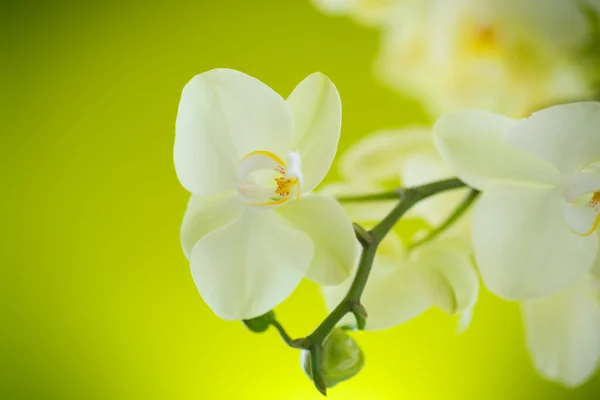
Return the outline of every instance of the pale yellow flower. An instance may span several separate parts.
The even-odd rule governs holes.
[[[374,25],[380,23],[385,20],[395,5],[404,0],[312,0],[316,7],[326,13],[333,15],[350,15],[358,21],[368,25]]]
[[[422,100],[433,116],[445,111],[466,108],[475,108],[498,112],[514,117],[519,117],[544,106],[567,100],[588,98],[593,92],[589,78],[585,73],[578,57],[585,48],[591,32],[586,13],[579,0],[424,0],[399,3],[383,28],[383,43],[377,66],[378,74],[383,81]]]

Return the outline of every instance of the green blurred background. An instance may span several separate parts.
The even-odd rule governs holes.
[[[285,96],[308,74],[319,70],[332,78],[341,93],[344,111],[341,151],[358,138],[377,129],[429,122],[419,105],[375,84],[371,72],[378,45],[377,32],[357,25],[348,19],[323,16],[306,0],[220,0],[172,1],[81,2],[77,1],[4,1],[0,2],[2,145],[3,253],[0,399],[259,399],[296,400],[321,398],[301,371],[298,352],[286,347],[273,332],[255,336],[238,323],[222,321],[213,315],[197,293],[179,243],[179,227],[188,195],[176,180],[172,160],[175,115],[181,89],[193,75],[215,67],[237,68],[266,82]],[[471,329],[461,336],[454,333],[454,320],[435,310],[394,330],[356,335],[367,355],[367,367],[354,379],[329,391],[331,399],[599,399],[600,377],[577,390],[564,389],[535,375],[526,352],[518,307],[484,293],[478,306]],[[277,312],[294,337],[306,334],[326,315],[316,286],[306,283]]]

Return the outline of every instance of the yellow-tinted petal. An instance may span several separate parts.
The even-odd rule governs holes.
[[[304,233],[290,227],[280,215],[270,210],[253,211],[247,209],[237,220],[206,235],[195,246],[190,257],[192,274],[195,283],[201,296],[215,314],[224,319],[233,320],[249,319],[257,317],[271,310],[287,298],[305,276],[313,256],[314,248],[312,240]]]
[[[593,375],[600,362],[600,304],[590,278],[585,277],[564,291],[550,297],[537,300],[527,301],[522,304],[522,308],[526,332],[527,345],[535,366],[539,373],[547,379],[559,382],[572,387],[581,385]],[[571,266],[565,265],[566,269]]]
[[[520,300],[546,296],[564,289],[584,276],[590,269],[598,251],[598,241],[596,237],[581,237],[571,231],[564,220],[562,195],[558,189],[539,188],[522,186],[494,187],[484,192],[475,207],[472,218],[472,239],[477,263],[484,282],[489,290],[505,299]]]
[[[175,168],[181,184],[192,193],[199,195],[209,195],[235,188],[237,163],[245,155],[256,150],[266,150],[276,154],[285,154],[290,149],[293,132],[293,116],[285,100],[266,85],[256,79],[237,71],[226,69],[215,69],[194,77],[183,89],[177,116],[174,152]]]
[[[293,113],[294,121],[294,138],[291,150],[297,150],[302,158],[304,180],[302,192],[311,192],[325,177],[330,168],[336,153],[340,135],[342,111],[340,96],[334,84],[324,75],[320,73],[315,73],[310,75],[301,82],[297,86],[288,98],[287,102]]]
[[[600,160],[600,103],[592,102],[583,102],[554,106],[535,113],[529,118],[521,120],[505,133],[505,139],[514,146],[544,159],[562,172],[568,174],[578,171],[590,163]]]
[[[533,155],[526,153],[507,144],[502,138],[502,134],[517,124],[515,120],[491,113],[482,111],[460,111],[447,114],[439,119],[434,127],[435,143],[442,157],[455,172],[458,177],[469,185],[480,190],[484,190],[499,183],[541,184],[554,185],[558,183],[559,175],[555,168],[546,162]]]
[[[424,289],[422,276],[418,271],[418,267],[405,258],[400,240],[395,234],[391,233],[384,240],[375,260],[372,271],[360,301],[366,308],[368,315],[366,329],[376,331],[390,328],[401,324],[412,319],[426,311],[432,304],[430,297]],[[343,285],[323,287],[323,292],[327,307],[330,311],[342,300],[351,285],[352,279],[348,279]],[[341,322],[353,324],[353,319],[350,315]]]
[[[209,197],[192,195],[189,200],[182,224],[180,233],[182,246],[185,254],[189,258],[193,248],[199,240],[207,234],[229,223],[238,217],[242,214],[243,206],[241,200],[236,192],[233,191]]]
[[[321,195],[314,194],[305,196],[299,201],[291,201],[276,211],[286,219],[290,225],[305,233],[314,241],[314,256],[307,274],[307,278],[319,284],[326,285],[333,285],[340,284],[349,277],[356,266],[360,252],[360,246],[355,236],[352,224],[344,210],[333,198]]]
[[[448,314],[454,314],[463,312],[473,307],[477,300],[479,289],[479,283],[478,278],[468,253],[463,253],[457,250],[439,247],[434,242],[430,245],[426,245],[419,249],[414,260],[418,265],[418,270],[423,275],[424,288],[434,304]]]

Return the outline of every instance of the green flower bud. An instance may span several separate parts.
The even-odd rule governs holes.
[[[249,320],[244,320],[242,321],[249,330],[256,333],[262,333],[268,329],[275,315],[273,311],[271,311],[263,315]]]
[[[330,388],[341,382],[349,379],[355,376],[363,368],[365,361],[364,354],[354,339],[347,334],[343,329],[335,328],[324,341],[321,359],[321,365],[323,376],[326,386]],[[305,350],[301,354],[301,359],[304,371],[312,380],[311,357],[309,351]]]

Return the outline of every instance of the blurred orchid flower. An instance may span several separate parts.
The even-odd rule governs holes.
[[[536,109],[562,101],[590,98],[594,92],[591,76],[580,61],[589,42],[592,31],[582,0],[426,0],[402,2],[384,32],[382,50],[377,65],[378,74],[383,81],[422,100],[433,115],[448,111],[475,107],[521,118]]]
[[[410,187],[454,177],[453,171],[447,166],[439,155],[433,142],[432,128],[424,126],[414,126],[395,130],[380,131],[364,137],[349,148],[339,157],[338,167],[340,174],[344,181],[339,190],[344,194],[370,193],[396,189],[402,186]],[[441,194],[417,203],[409,212],[408,217],[420,217],[432,226],[438,226],[461,201],[469,189],[463,189]],[[393,207],[393,202],[379,202],[369,203],[368,207],[364,204],[349,204],[345,206],[357,220],[379,221]],[[461,225],[463,230],[468,228],[465,224],[458,224],[454,229]]]
[[[600,103],[587,102],[555,106],[536,113],[527,119],[515,120],[484,111],[464,111],[451,113],[439,119],[434,128],[436,144],[442,156],[465,183],[484,192],[472,214],[472,239],[477,263],[487,288],[504,298],[519,300],[547,296],[562,290],[581,279],[590,269],[598,251],[598,241],[594,235],[600,219],[600,130]]]
[[[438,239],[409,251],[405,243],[415,239],[420,234],[439,224],[461,202],[461,193],[444,193],[422,203],[382,241],[378,249],[370,276],[361,300],[369,315],[366,330],[381,330],[401,324],[419,315],[434,305],[451,314],[462,314],[460,331],[466,329],[470,321],[470,316],[478,296],[479,285],[477,276],[470,259],[470,248],[465,224],[457,224],[457,229],[448,231]],[[401,130],[381,132],[366,137],[349,148],[341,157],[339,163],[340,172],[345,181],[330,184],[323,187],[322,192],[338,196],[380,192],[398,187],[402,184],[418,185],[450,177],[451,173],[436,152],[432,139],[431,130],[425,127],[414,127]],[[368,228],[381,219],[394,205],[389,202],[343,203],[352,220]],[[340,285],[322,287],[328,310],[332,310],[344,296],[351,284],[352,278]],[[352,323],[352,317],[346,317],[341,323]]]
[[[535,366],[539,373],[547,379],[559,382],[570,387],[579,386],[589,379],[600,364],[600,256],[595,261],[593,271],[563,291],[546,298],[524,301],[521,306],[525,325],[527,344]]]
[[[392,232],[381,242],[374,262],[372,271],[360,301],[368,312],[366,330],[380,330],[397,326],[418,316],[434,305],[451,315],[465,313],[469,317],[478,298],[479,286],[477,275],[470,259],[469,253],[463,251],[451,241],[447,241],[443,238],[420,246],[409,253],[397,233]],[[349,279],[342,284],[335,286],[323,286],[322,290],[328,310],[333,310],[346,294],[353,280]],[[459,330],[465,330],[470,321],[468,317],[462,321]],[[352,316],[346,316],[342,323],[352,324]]]
[[[350,15],[362,23],[369,25],[373,25],[381,22],[385,20],[395,5],[400,2],[405,0],[313,0],[314,5],[325,13],[336,15]]]
[[[432,115],[437,116],[442,112],[475,107],[515,117],[521,117],[536,109],[562,101],[591,98],[594,92],[592,72],[582,61],[596,56],[588,49],[595,28],[589,13],[600,14],[599,0],[315,0],[321,10],[335,14],[346,13],[361,22],[380,27],[382,34],[381,52],[376,65],[376,71],[381,81],[402,92],[422,100]]]
[[[299,84],[287,100],[256,79],[237,71],[225,69],[215,69],[194,77],[184,88],[178,110],[174,151],[175,168],[181,184],[192,193],[181,228],[181,239],[184,252],[190,261],[193,278],[200,294],[212,310],[221,318],[234,320],[254,318],[267,312],[287,298],[305,276],[321,284],[333,284],[341,282],[349,276],[358,256],[358,248],[351,223],[341,206],[329,197],[309,193],[323,180],[334,158],[339,138],[341,121],[341,104],[339,95],[333,83],[322,74],[312,74]]]

